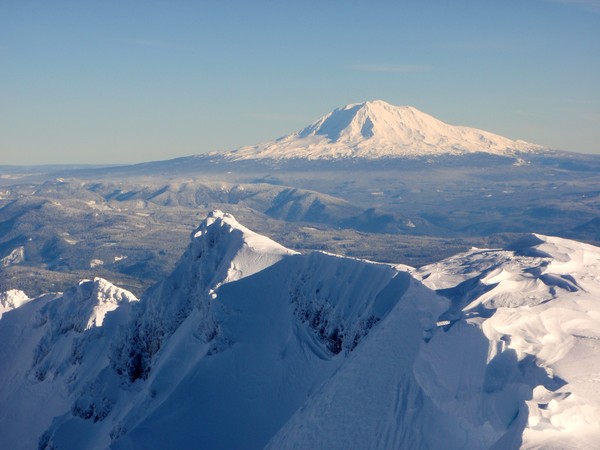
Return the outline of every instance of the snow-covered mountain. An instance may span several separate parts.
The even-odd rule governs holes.
[[[600,270],[600,248],[568,240],[534,234],[505,249],[475,249],[418,270],[322,253],[299,254],[245,228],[230,215],[215,210],[192,234],[190,244],[170,276],[143,294],[141,301],[103,280],[85,281],[67,292],[35,298],[5,313],[0,320],[0,447],[5,448],[244,448],[447,448],[452,449],[593,448],[600,439]]]
[[[410,106],[395,106],[380,100],[349,105],[336,109],[302,130],[272,141],[253,146],[246,146],[226,154],[227,158],[233,160],[272,159],[294,159],[327,160],[346,158],[360,158],[371,159],[447,155],[460,155],[480,152],[504,156],[514,156],[519,153],[544,150],[542,146],[519,140],[513,140],[481,130],[460,126],[449,125]]]
[[[10,311],[4,313],[0,322],[0,425],[0,447],[14,449],[43,447],[41,439],[44,430],[50,425],[52,418],[70,411],[76,415],[97,421],[105,414],[110,396],[95,399],[95,394],[103,389],[92,382],[107,366],[110,344],[116,334],[116,328],[127,321],[129,308],[137,299],[128,291],[121,289],[102,279],[97,278],[93,280],[84,280],[62,294],[49,294],[33,299]],[[77,448],[78,434],[69,436],[70,448]]]

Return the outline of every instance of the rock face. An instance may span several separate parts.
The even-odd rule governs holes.
[[[291,159],[328,160],[344,158],[360,158],[371,159],[449,155],[458,155],[480,152],[503,156],[514,156],[520,153],[543,150],[542,146],[522,141],[516,141],[478,129],[449,125],[410,106],[395,106],[380,100],[348,105],[337,109],[300,131],[270,142],[244,147],[229,153],[227,157],[234,160],[255,159]]]
[[[600,437],[600,399],[597,374],[600,367],[600,249],[573,241],[534,234],[504,249],[476,249],[419,269],[383,264],[323,253],[299,254],[245,228],[230,215],[215,210],[192,234],[190,244],[170,276],[146,292],[141,300],[103,280],[84,281],[64,294],[46,295],[15,306],[0,319],[0,446],[8,448],[265,448],[395,448],[506,449],[523,447],[593,448]]]

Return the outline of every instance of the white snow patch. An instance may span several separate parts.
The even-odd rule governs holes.
[[[12,250],[10,254],[0,260],[0,267],[7,267],[11,265],[16,265],[22,263],[25,259],[25,250],[23,246],[20,246]]]
[[[23,291],[14,289],[13,289],[0,293],[0,319],[3,314],[24,304],[31,300]]]

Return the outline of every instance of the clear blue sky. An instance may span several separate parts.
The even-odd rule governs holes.
[[[352,0],[286,1],[52,1],[4,0],[0,2],[0,164],[91,163],[136,162],[163,159],[254,144],[296,131],[339,105],[380,98],[396,105],[412,105],[450,124],[471,126],[561,149],[600,154],[600,0],[356,1]]]

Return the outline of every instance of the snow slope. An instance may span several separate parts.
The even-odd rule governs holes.
[[[600,436],[600,249],[590,245],[554,237],[532,235],[506,250],[475,250],[417,271],[426,284],[453,300],[453,306],[443,318],[452,321],[448,333],[458,334],[454,329],[457,324],[472,324],[479,328],[488,340],[487,371],[483,389],[497,395],[499,401],[505,401],[507,384],[523,383],[528,386],[522,393],[526,404],[527,420],[523,435],[523,448],[595,448]],[[445,388],[442,378],[447,379],[446,373],[437,380],[430,378],[430,385]]]
[[[551,448],[555,449],[596,448],[600,437],[600,301],[600,248],[562,239],[535,235],[515,245],[512,250],[474,250],[413,272],[424,283],[449,299],[452,305],[440,318],[437,328],[427,342],[418,339],[418,321],[406,304],[397,307],[337,373],[323,385],[271,440],[268,448],[455,448],[468,449]]]
[[[84,280],[63,294],[48,294],[29,301],[2,316],[0,324],[0,404],[0,448],[36,448],[44,430],[50,425],[54,416],[72,408],[74,413],[92,417],[102,415],[102,410],[85,409],[73,403],[73,394],[79,392],[92,392],[95,388],[91,381],[107,363],[108,348],[115,328],[127,318],[127,305],[138,300],[132,294],[111,284],[105,280],[98,278],[92,280]]]
[[[140,301],[103,280],[85,281],[63,295],[48,295],[29,301],[5,314],[0,321],[0,447],[5,448],[159,448],[447,448],[451,449],[592,448],[600,439],[600,302],[600,249],[570,240],[533,235],[502,250],[476,249],[420,269],[382,264],[323,253],[297,254],[245,228],[230,215],[215,210],[192,234],[191,242],[170,276],[145,293]]]
[[[514,156],[519,153],[543,150],[541,146],[523,141],[516,141],[478,129],[449,125],[410,106],[395,106],[380,100],[343,106],[324,116],[303,130],[275,140],[254,146],[247,146],[228,153],[226,157],[233,160],[260,159],[323,159],[356,158],[377,159],[382,158],[432,156],[450,154],[458,155],[481,152],[505,156]]]
[[[124,328],[111,356],[111,367],[118,383],[103,377],[97,385],[125,384],[126,388],[117,394],[110,416],[97,423],[86,422],[68,412],[54,421],[47,433],[50,444],[62,448],[75,431],[95,438],[95,445],[103,446],[112,439],[115,448],[180,448],[200,445],[205,448],[261,448],[318,387],[337,369],[377,324],[411,288],[411,276],[391,266],[319,253],[299,255],[247,230],[228,215],[216,211],[193,233],[190,245],[170,277],[146,294],[136,309],[134,319]],[[434,302],[444,304],[443,299],[435,297]],[[169,433],[147,432],[167,429]]]

